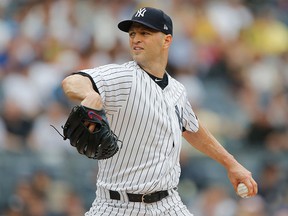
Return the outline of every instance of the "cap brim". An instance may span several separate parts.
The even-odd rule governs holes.
[[[130,28],[131,27],[133,23],[138,23],[148,27],[155,30],[160,31],[160,30],[153,26],[147,23],[141,21],[133,20],[125,20],[123,21],[118,24],[118,28],[122,31],[127,32],[129,32]]]

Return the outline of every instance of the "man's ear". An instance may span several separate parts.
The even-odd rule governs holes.
[[[163,47],[165,48],[169,48],[172,42],[172,38],[173,38],[171,34],[167,34],[169,35],[165,35],[164,40]]]

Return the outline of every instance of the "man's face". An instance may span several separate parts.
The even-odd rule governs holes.
[[[165,35],[161,32],[156,31],[152,29],[139,24],[134,23],[131,27],[129,31],[129,36],[130,52],[134,60],[140,65],[146,65],[156,60],[163,55],[164,48],[163,47],[165,39]]]

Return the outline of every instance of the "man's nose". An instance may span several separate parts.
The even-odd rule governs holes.
[[[141,41],[141,36],[139,34],[135,34],[135,35],[133,39],[133,43],[140,43]]]

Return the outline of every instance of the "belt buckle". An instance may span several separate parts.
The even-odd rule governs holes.
[[[147,196],[151,196],[151,193],[147,193],[149,194],[143,194],[141,198],[142,203],[151,203],[149,201],[145,201],[145,197]]]

